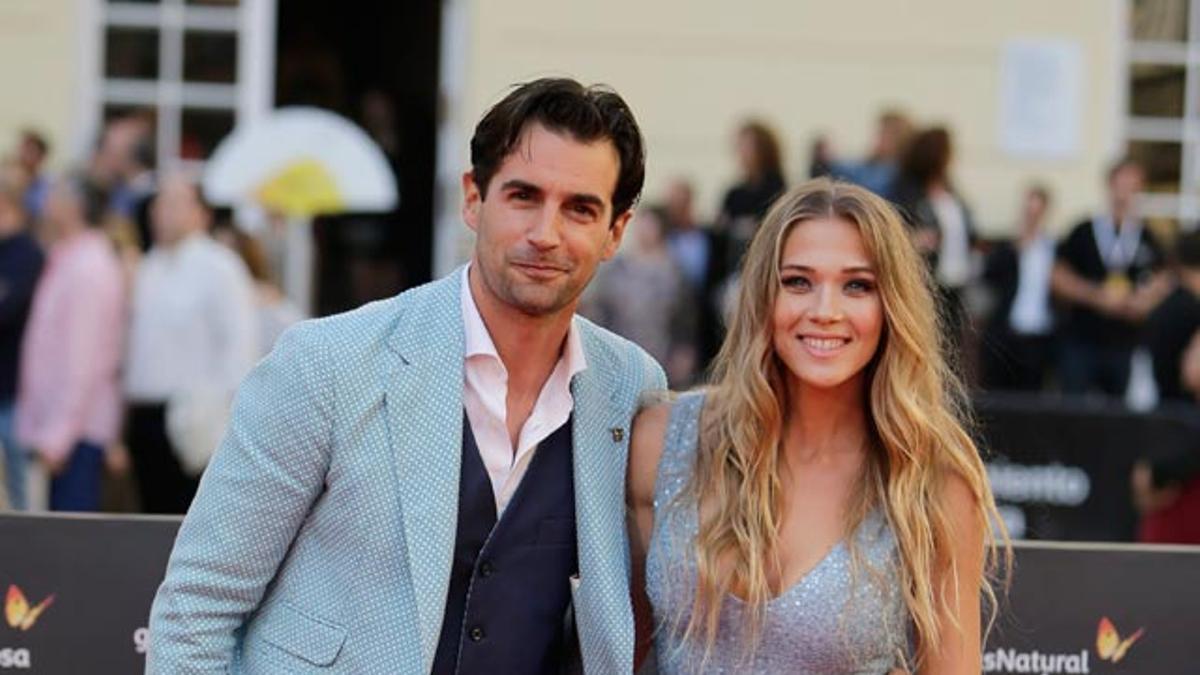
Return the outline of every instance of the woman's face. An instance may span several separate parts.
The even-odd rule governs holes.
[[[748,176],[752,176],[757,173],[761,160],[757,140],[751,130],[742,130],[736,137],[735,149],[739,165],[743,173]]]
[[[865,249],[858,227],[852,222],[835,217],[805,221],[794,226],[784,242],[780,266],[780,286],[773,310],[773,347],[786,368],[790,390],[812,389],[827,390],[860,385],[866,367],[876,353],[884,324],[884,315],[874,266]]]

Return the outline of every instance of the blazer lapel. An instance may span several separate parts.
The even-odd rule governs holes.
[[[589,367],[575,377],[572,388],[574,400],[574,471],[580,579],[575,613],[584,664],[606,671],[608,666],[620,669],[621,654],[604,652],[625,633],[629,633],[629,667],[632,662],[632,617],[628,589],[628,557],[625,514],[625,478],[630,420],[617,403],[620,381],[609,348],[585,325],[577,321],[575,327],[584,329],[582,336]],[[620,622],[629,621],[628,632]]]
[[[417,293],[406,308],[389,344],[395,357],[383,388],[389,435],[394,456],[397,493],[407,549],[408,570],[417,613],[425,671],[431,666],[440,634],[455,539],[462,440],[464,331],[460,311],[461,270]]]

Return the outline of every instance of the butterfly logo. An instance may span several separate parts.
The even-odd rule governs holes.
[[[1106,617],[1102,617],[1098,626],[1096,645],[1096,650],[1101,660],[1110,661],[1115,664],[1122,660],[1131,646],[1144,634],[1144,628],[1140,628],[1123,640],[1113,623]]]
[[[20,588],[15,585],[10,585],[8,589],[5,604],[5,618],[10,627],[17,630],[26,631],[33,627],[42,613],[53,603],[55,597],[52,593],[35,606],[31,606],[28,600]]]

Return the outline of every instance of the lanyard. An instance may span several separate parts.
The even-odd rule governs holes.
[[[1092,218],[1092,228],[1098,251],[1105,266],[1110,272],[1126,270],[1132,263],[1138,249],[1142,231],[1142,224],[1137,220],[1128,218],[1124,220],[1118,233],[1113,220],[1108,214]]]

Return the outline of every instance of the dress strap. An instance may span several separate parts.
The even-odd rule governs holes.
[[[704,391],[694,391],[683,394],[676,399],[671,408],[655,485],[655,513],[675,499],[685,487],[693,471],[699,435],[699,420],[705,397]]]

